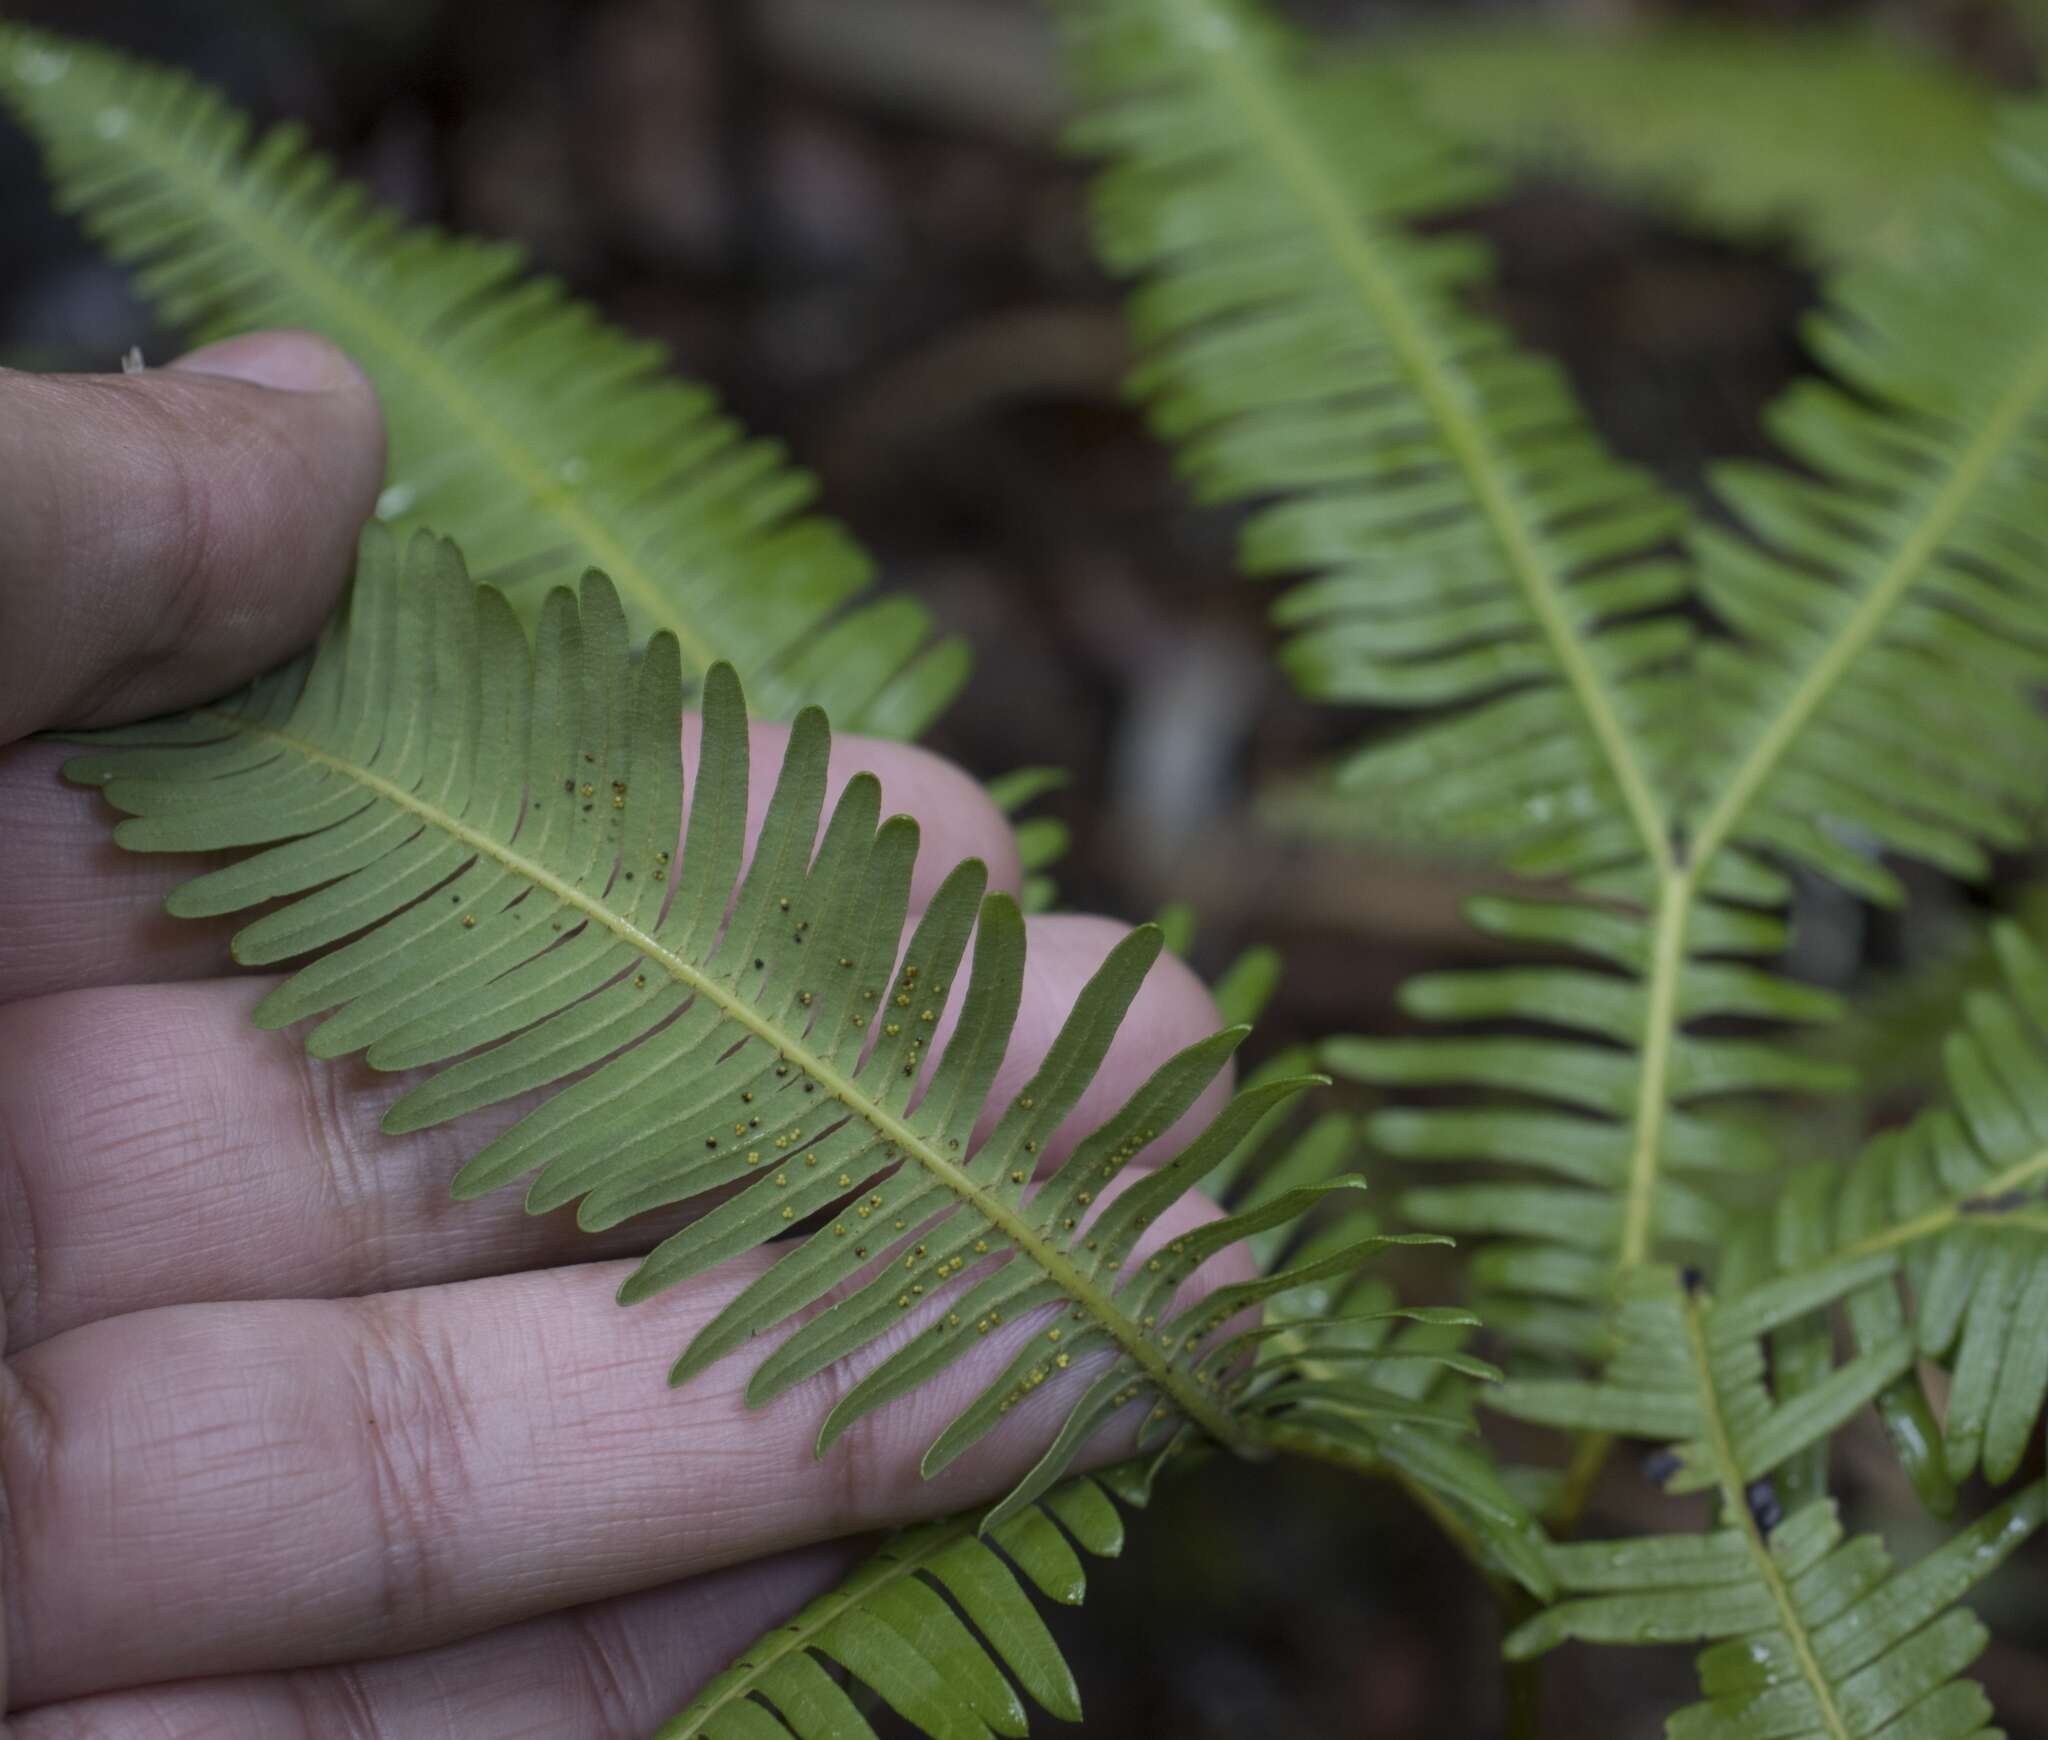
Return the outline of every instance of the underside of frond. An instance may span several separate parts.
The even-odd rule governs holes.
[[[402,530],[430,523],[460,540],[473,567],[532,616],[551,587],[596,566],[609,574],[637,631],[668,630],[691,679],[723,659],[743,672],[757,707],[778,718],[819,703],[846,729],[914,737],[965,682],[965,646],[932,642],[928,614],[907,596],[848,610],[871,581],[871,563],[836,523],[805,513],[814,485],[773,444],[747,439],[704,389],[669,376],[662,347],[613,329],[551,280],[527,275],[517,248],[405,225],[305,144],[303,129],[289,124],[253,139],[249,119],[191,77],[18,24],[0,24],[0,99],[41,145],[62,203],[114,257],[137,268],[139,286],[168,323],[203,341],[267,325],[305,327],[335,340],[366,370],[378,389],[390,439],[389,479],[379,514]]]
[[[1183,1285],[1218,1250],[1291,1221],[1358,1179],[1320,1177],[1160,1244],[1157,1220],[1312,1077],[1267,1078],[1241,1091],[1192,1143],[1151,1170],[1120,1176],[1223,1070],[1245,1030],[1228,1029],[1170,1059],[1050,1174],[1039,1158],[1096,1072],[1160,945],[1151,927],[1119,944],[1084,990],[1039,1070],[978,1145],[973,1133],[1020,1005],[1025,949],[1021,913],[970,861],[945,879],[899,953],[918,831],[908,817],[880,818],[878,782],[857,775],[824,817],[828,729],[816,708],[799,714],[752,858],[743,851],[750,772],[745,710],[730,666],[712,667],[686,834],[678,732],[683,687],[673,640],[659,634],[636,662],[616,596],[599,575],[546,601],[533,654],[500,594],[471,585],[452,546],[417,534],[401,568],[389,535],[373,528],[349,603],[316,651],[228,704],[109,734],[66,770],[128,814],[116,837],[132,850],[260,849],[177,890],[173,911],[209,915],[272,905],[235,938],[236,957],[252,965],[317,953],[258,1006],[268,1026],[318,1018],[307,1044],[325,1057],[363,1049],[377,1068],[434,1068],[387,1113],[387,1129],[414,1130],[528,1094],[548,1095],[473,1156],[454,1183],[466,1197],[524,1178],[533,1211],[573,1204],[588,1229],[707,1196],[713,1205],[650,1252],[621,1290],[632,1304],[775,1240],[783,1255],[701,1330],[675,1366],[675,1382],[758,1339],[780,1334],[748,1390],[759,1404],[844,1358],[872,1360],[822,1426],[820,1452],[857,1419],[939,1375],[974,1347],[1001,1347],[1007,1363],[930,1448],[928,1472],[961,1455],[1043,1385],[1070,1395],[1064,1426],[1008,1504],[1018,1508],[1048,1489],[1111,1416],[1141,1404],[1151,1437],[1191,1429],[1251,1448],[1237,1408],[1252,1369],[1215,1352],[1216,1336],[1242,1311],[1362,1260],[1387,1242],[1370,1236],[1188,1302]],[[951,1003],[961,1010],[951,1039],[934,1039]]]

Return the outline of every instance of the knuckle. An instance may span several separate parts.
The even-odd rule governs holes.
[[[414,1299],[399,1293],[359,1301],[353,1346],[370,1511],[377,1534],[381,1580],[379,1617],[394,1631],[430,1623],[452,1609],[455,1596],[446,1547],[463,1525],[475,1487],[471,1447],[475,1434],[463,1404],[451,1346]]]

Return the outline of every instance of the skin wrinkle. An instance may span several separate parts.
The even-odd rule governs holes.
[[[400,1293],[362,1301],[356,1313],[360,1333],[351,1340],[352,1374],[358,1386],[365,1467],[371,1471],[370,1507],[382,1544],[383,1589],[377,1606],[388,1633],[402,1636],[454,1601],[452,1580],[439,1568],[435,1543],[452,1533],[448,1526],[477,1491],[468,1466],[479,1434],[451,1365],[453,1354],[444,1332],[427,1329],[415,1296]]]
[[[136,961],[147,961],[150,976],[161,983],[225,970],[234,919],[175,920],[162,907],[168,888],[201,872],[211,861],[193,855],[133,855],[114,844],[99,795],[61,782],[58,769],[75,751],[65,744],[32,740],[0,748],[0,812],[8,815],[9,876],[0,880],[0,932],[7,940],[0,960],[0,1006],[29,997],[126,982],[136,977]]]
[[[616,1626],[608,1627],[588,1609],[576,1609],[569,1618],[586,1646],[571,1653],[607,1734],[629,1735],[632,1731],[634,1709],[645,1706],[649,1677],[637,1671],[629,1643]],[[635,1699],[631,1683],[637,1682],[643,1695]]]

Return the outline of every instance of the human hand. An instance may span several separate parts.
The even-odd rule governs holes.
[[[831,1371],[758,1413],[741,1401],[750,1360],[731,1359],[678,1392],[663,1381],[677,1349],[777,1253],[767,1249],[627,1312],[612,1303],[630,1259],[676,1227],[673,1214],[586,1236],[568,1211],[530,1219],[510,1192],[457,1206],[448,1179],[516,1110],[399,1138],[379,1133],[380,1114],[413,1078],[309,1057],[295,1034],[257,1031],[247,1015],[273,979],[230,971],[227,923],[172,921],[161,898],[194,864],[120,853],[99,799],[58,781],[64,750],[26,733],[132,719],[220,694],[311,640],[338,593],[382,473],[382,430],[370,388],[338,352],[303,335],[265,334],[212,347],[164,370],[112,377],[0,376],[0,866],[0,1580],[5,1619],[0,1728],[18,1740],[295,1740],[642,1735],[757,1634],[844,1568],[847,1536],[962,1507],[1000,1491],[1032,1462],[1061,1406],[1054,1385],[976,1454],[928,1482],[916,1462],[942,1422],[989,1379],[993,1359],[975,1362],[855,1427],[819,1469],[809,1447],[846,1374]],[[864,767],[924,829],[911,916],[961,857],[983,857],[998,889],[1020,880],[1009,827],[965,774],[919,749],[851,738],[834,745],[833,787]],[[1206,992],[1182,966],[1162,960],[1047,1165],[1172,1053],[1218,1025]],[[1121,927],[1099,918],[1033,918],[1023,1007],[990,1103],[1014,1096]],[[1221,1083],[1149,1152],[1156,1158],[1217,1109]],[[755,762],[779,760],[781,728],[760,726]]]

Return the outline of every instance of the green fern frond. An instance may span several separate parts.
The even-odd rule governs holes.
[[[1507,1640],[1510,1657],[1527,1658],[1567,1640],[1632,1644],[1709,1641],[1698,1665],[1706,1701],[1671,1718],[1671,1736],[1757,1735],[1846,1740],[1987,1736],[1992,1710],[1980,1687],[1959,1678],[1988,1641],[1982,1624],[1954,1604],[2028,1538],[2048,1515],[2048,1488],[2037,1483],[1905,1572],[1895,1574],[1882,1542],[1872,1535],[1845,1542],[1833,1502],[1816,1496],[1787,1509],[1778,1476],[1890,1382],[1913,1356],[1905,1337],[1867,1351],[1792,1395],[1770,1393],[1760,1335],[1805,1317],[1843,1290],[1887,1271],[1892,1259],[1878,1254],[1820,1276],[1795,1276],[1719,1306],[1666,1271],[1641,1271],[1619,1313],[1621,1348],[1604,1384],[1510,1382],[1489,1399],[1520,1417],[1684,1441],[1661,1461],[1667,1490],[1716,1492],[1722,1521],[1714,1533],[1549,1546],[1546,1563],[1570,1597],[1526,1622]]]
[[[1532,1344],[1596,1354],[1613,1274],[1645,1259],[1656,1236],[1699,1230],[1712,1208],[1665,1169],[1754,1169],[1769,1162],[1681,1110],[1663,1122],[1667,1099],[1821,1075],[1752,1047],[1678,1038],[1677,939],[1652,927],[1657,891],[1681,873],[1666,794],[1684,719],[1685,569],[1658,552],[1682,517],[1642,476],[1607,459],[1551,366],[1524,355],[1456,298],[1485,271],[1484,253],[1457,236],[1411,236],[1403,223],[1476,197],[1486,180],[1405,107],[1397,90],[1315,78],[1296,39],[1238,2],[1073,4],[1062,10],[1087,109],[1078,141],[1113,160],[1097,186],[1098,233],[1112,265],[1147,277],[1132,306],[1145,355],[1137,385],[1206,495],[1261,501],[1244,534],[1245,564],[1256,573],[1314,571],[1277,613],[1301,633],[1285,655],[1304,687],[1331,698],[1463,710],[1354,760],[1349,775],[1364,801],[1416,819],[1435,837],[1485,843],[1523,872],[1574,879],[1603,905],[1489,901],[1474,916],[1515,941],[1576,946],[1623,976],[1560,966],[1511,975],[1438,975],[1410,992],[1434,1016],[1495,1020],[1531,1016],[1578,1029],[1569,1041],[1491,1040],[1332,1047],[1331,1066],[1369,1079],[1532,1089],[1566,1113],[1402,1114],[1374,1129],[1399,1153],[1536,1162],[1562,1183],[1415,1199],[1430,1225],[1543,1236],[1542,1246],[1497,1255],[1494,1274],[1523,1298],[1489,1315]],[[1685,1015],[1826,1014],[1832,1003],[1747,969],[1700,967],[1685,988]],[[1777,922],[1729,911],[1697,938],[1700,950],[1769,949]],[[1729,862],[1713,890],[1749,900],[1783,892],[1761,867]]]
[[[1847,28],[1747,28],[1722,22],[1636,23],[1612,30],[1511,23],[1389,33],[1361,53],[1362,73],[1338,64],[1328,76],[1375,83],[1390,64],[1410,81],[1429,120],[1516,169],[1573,178],[1650,206],[1707,233],[1752,242],[1792,241],[1802,253],[1831,261],[1878,256],[1901,260],[1947,180],[1980,164],[1991,139],[1995,106],[1991,92],[1926,49],[1918,53],[1874,30]]]
[[[1141,1507],[1148,1497],[1149,1473],[1142,1462],[1067,1481],[1015,1515],[990,1527],[986,1509],[945,1518],[896,1536],[840,1585],[761,1637],[653,1737],[660,1740],[871,1740],[875,1732],[825,1664],[843,1667],[924,1734],[938,1737],[1026,1734],[1029,1721],[1015,1686],[1063,1721],[1080,1721],[1081,1701],[1068,1666],[1025,1589],[1027,1582],[1051,1601],[1077,1606],[1085,1596],[1086,1574],[1076,1546],[1097,1557],[1115,1557],[1124,1545],[1123,1521],[1113,1498]]]
[[[1302,634],[1285,655],[1310,692],[1379,704],[1462,708],[1353,761],[1359,798],[1432,836],[1489,845],[1513,870],[1570,884],[1571,896],[1473,902],[1478,927],[1515,944],[1577,958],[1523,969],[1429,974],[1404,989],[1410,1013],[1471,1028],[1460,1037],[1332,1043],[1325,1065],[1377,1085],[1469,1091],[1478,1105],[1388,1110],[1370,1128],[1380,1147],[1413,1160],[1502,1163],[1536,1175],[1414,1191],[1402,1206],[1419,1225],[1502,1238],[1472,1265],[1487,1323],[1543,1356],[1603,1357],[1617,1283],[1662,1254],[1713,1247],[1729,1228],[1716,1184],[1775,1167],[1770,1146],[1717,1114],[1728,1097],[1838,1089],[1844,1073],[1778,1042],[1700,1031],[1701,1022],[1829,1020],[1837,1000],[1754,965],[1783,948],[1788,858],[1866,894],[1896,892],[1874,851],[1897,848],[1963,874],[2018,837],[2047,729],[2023,696],[2048,670],[2033,573],[2048,317],[2009,257],[2048,233],[2048,186],[2028,136],[1949,197],[1912,264],[1867,269],[1844,282],[1817,345],[1860,394],[1801,387],[1776,416],[1779,437],[1822,481],[1731,470],[1723,488],[1769,547],[1701,532],[1709,602],[1739,638],[1694,642],[1683,610],[1688,567],[1656,553],[1677,520],[1651,488],[1605,459],[1556,377],[1457,300],[1485,266],[1465,239],[1405,229],[1472,196],[1479,179],[1390,88],[1315,73],[1298,41],[1242,0],[1069,0],[1063,12],[1088,109],[1079,140],[1112,161],[1097,185],[1101,244],[1112,265],[1144,276],[1132,313],[1145,353],[1137,385],[1205,494],[1256,501],[1243,549],[1252,572],[1312,572],[1279,610]]]
[[[1172,1058],[1042,1183],[1036,1158],[1092,1078],[1160,946],[1154,927],[1120,943],[1084,990],[1040,1069],[977,1149],[970,1139],[1019,1007],[1025,953],[1022,915],[971,860],[945,879],[895,964],[918,835],[909,817],[881,820],[875,779],[852,779],[818,840],[830,735],[817,708],[799,714],[752,861],[741,868],[749,773],[745,707],[729,665],[706,674],[702,747],[680,859],[682,678],[673,638],[658,634],[636,664],[617,597],[600,575],[547,599],[533,655],[501,595],[470,584],[453,546],[416,534],[401,570],[389,534],[372,527],[349,604],[312,654],[228,704],[96,737],[105,748],[66,767],[128,814],[116,838],[141,852],[264,848],[177,889],[171,910],[197,916],[280,903],[236,935],[236,958],[257,965],[327,950],[268,993],[255,1016],[270,1027],[323,1016],[306,1042],[317,1056],[360,1050],[380,1069],[441,1066],[392,1105],[384,1127],[413,1131],[539,1090],[557,1090],[467,1162],[454,1185],[467,1198],[527,1176],[534,1212],[574,1202],[587,1229],[712,1193],[730,1194],[650,1252],[620,1291],[632,1304],[789,1233],[804,1235],[698,1333],[673,1368],[676,1382],[794,1320],[836,1288],[852,1289],[834,1308],[791,1330],[755,1372],[747,1394],[757,1405],[916,1320],[922,1330],[854,1383],[823,1424],[818,1448],[988,1340],[1008,1346],[1010,1361],[927,1452],[928,1473],[954,1461],[1042,1384],[1081,1383],[1056,1442],[993,1517],[999,1522],[1050,1488],[1097,1427],[1132,1403],[1150,1403],[1153,1436],[1194,1429],[1254,1451],[1238,1409],[1247,1374],[1213,1353],[1215,1334],[1238,1313],[1362,1260],[1391,1241],[1372,1236],[1186,1304],[1181,1285],[1214,1252],[1291,1220],[1359,1179],[1319,1179],[1137,1255],[1145,1233],[1260,1120],[1317,1078],[1297,1075],[1245,1088],[1191,1145],[1105,1203],[1097,1195],[1219,1075],[1245,1033],[1230,1028]],[[931,1037],[952,1001],[963,1011],[943,1049]]]
[[[1988,849],[2021,845],[2041,805],[2037,778],[2048,727],[2025,693],[2048,673],[2048,584],[2039,563],[2048,489],[2038,471],[2048,452],[2048,312],[2022,288],[2035,251],[2048,261],[2048,117],[2037,108],[2013,116],[2000,162],[1951,190],[1910,266],[1865,268],[1840,278],[1808,339],[1840,385],[1802,382],[1771,410],[1771,431],[1810,477],[1758,466],[1728,466],[1715,482],[1753,537],[1702,529],[1698,538],[1706,600],[1742,639],[1707,643],[1701,655],[1706,701],[1693,846],[1702,857],[1729,845],[1791,858],[1872,899],[1897,900],[1897,881],[1872,861],[1872,848],[1903,852],[1968,878],[1984,873]]]
[[[964,643],[931,643],[928,615],[905,596],[847,610],[871,580],[871,563],[837,524],[804,512],[814,487],[772,444],[747,439],[704,389],[666,375],[662,348],[610,327],[550,279],[526,276],[517,248],[403,224],[304,144],[303,129],[287,123],[252,142],[249,119],[192,77],[29,27],[0,22],[0,99],[42,147],[60,201],[115,258],[137,268],[137,284],[168,323],[204,341],[263,326],[307,327],[342,345],[376,383],[390,435],[389,475],[379,514],[402,530],[429,523],[458,537],[474,566],[532,615],[551,586],[598,566],[611,576],[638,631],[668,630],[692,679],[723,659],[740,668],[759,708],[783,718],[809,702],[827,706],[844,729],[913,737],[945,706],[967,676]]]

